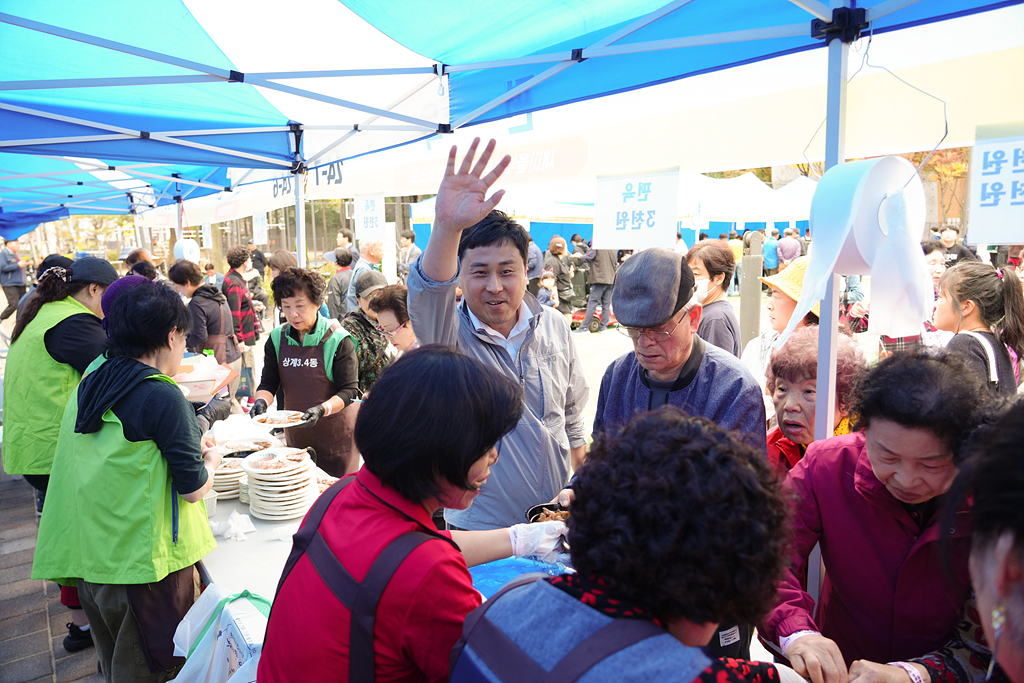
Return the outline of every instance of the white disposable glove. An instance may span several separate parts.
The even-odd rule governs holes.
[[[550,521],[538,523],[515,525],[509,528],[510,538],[514,557],[531,557],[543,562],[553,564],[558,562],[565,563],[570,562],[570,556],[563,549],[561,540],[566,531],[566,523],[559,521]]]

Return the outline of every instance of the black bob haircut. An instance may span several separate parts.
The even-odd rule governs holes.
[[[974,372],[956,353],[919,349],[898,352],[884,359],[861,376],[853,390],[850,409],[851,427],[854,431],[866,429],[874,418],[889,420],[905,427],[924,429],[931,432],[951,448],[954,463],[959,464],[964,458],[963,445],[977,427],[985,422],[992,409],[992,396],[983,377]]]
[[[573,564],[581,575],[593,574],[608,582],[610,596],[648,610],[664,622],[683,617],[695,623],[758,623],[771,607],[776,596],[776,583],[788,564],[787,505],[779,480],[772,474],[762,455],[730,432],[705,419],[690,416],[672,405],[636,415],[618,434],[599,436],[573,486],[576,497],[568,522]]]
[[[192,331],[192,316],[179,295],[169,287],[159,286],[136,286],[118,293],[105,319],[108,334],[110,338],[108,355],[112,358],[119,357],[138,359],[167,345],[169,335],[174,329],[186,335]]]
[[[444,483],[466,491],[476,488],[468,479],[470,467],[504,436],[515,428],[523,409],[522,393],[518,384],[495,370],[446,346],[428,345],[406,353],[381,374],[359,410],[354,432],[355,440],[368,470],[407,499],[417,504],[439,496]]]
[[[459,243],[458,254],[460,262],[467,250],[481,247],[494,246],[500,246],[507,242],[511,242],[517,249],[521,255],[524,265],[528,262],[529,234],[523,227],[506,214],[498,210],[492,210],[485,218],[463,232]]]
[[[274,299],[279,305],[284,299],[304,294],[314,305],[320,306],[325,286],[323,278],[316,271],[295,267],[287,267],[272,281],[272,291]]]

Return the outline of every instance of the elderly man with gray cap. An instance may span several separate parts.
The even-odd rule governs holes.
[[[352,274],[345,304],[348,312],[358,309],[357,296],[357,282],[361,274],[375,269],[374,266],[382,261],[383,255],[383,244],[379,241],[362,241],[362,253],[352,267]]]
[[[752,446],[766,453],[765,410],[758,383],[745,366],[733,355],[701,339],[696,334],[702,310],[694,295],[694,276],[683,255],[668,249],[652,248],[635,254],[618,268],[613,291],[613,307],[619,322],[619,330],[633,340],[634,350],[609,364],[602,380],[594,426],[594,434],[617,429],[628,422],[635,413],[670,404],[678,406],[693,416],[702,417],[737,433]]]
[[[765,408],[758,383],[741,361],[730,353],[701,339],[697,334],[702,308],[694,295],[694,277],[684,254],[663,248],[652,248],[635,254],[621,265],[616,275],[612,299],[620,331],[633,339],[634,351],[610,363],[602,379],[594,425],[594,436],[619,431],[637,413],[671,404],[696,417],[701,417],[733,432],[766,456]],[[711,656],[749,659],[753,627],[749,625],[722,624],[706,647]]]
[[[566,483],[571,466],[582,464],[586,446],[583,413],[589,391],[567,320],[554,309],[541,306],[527,290],[528,232],[509,217],[494,209],[505,191],[486,194],[512,159],[506,155],[487,175],[483,174],[496,146],[492,139],[474,166],[479,139],[473,142],[457,173],[455,164],[456,148],[450,150],[446,172],[437,196],[434,226],[424,254],[410,268],[408,279],[408,307],[416,337],[423,344],[437,343],[449,345],[516,380],[525,392],[525,409],[515,429],[498,442],[499,458],[475,502],[468,510],[444,510],[449,527],[474,530],[501,528],[521,521],[527,507],[551,500]],[[456,286],[463,288],[463,301],[456,306]]]

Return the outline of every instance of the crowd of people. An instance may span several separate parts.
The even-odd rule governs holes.
[[[921,247],[937,287],[935,314],[917,337],[890,341],[873,365],[851,334],[839,335],[828,438],[815,438],[819,329],[826,324],[815,307],[780,346],[812,254],[796,233],[765,237],[779,263],[763,274],[770,328],[743,346],[729,294],[748,243],[737,234],[623,255],[555,235],[545,254],[522,226],[496,208],[504,192],[491,190],[509,163],[475,141],[458,166],[454,147],[436,199],[433,233],[420,254],[413,233],[403,233],[399,284],[377,271],[384,247],[341,230],[326,278],[281,250],[267,257],[253,244],[227,250],[228,273],[180,260],[163,277],[147,252],[132,252],[125,277],[100,258],[45,262],[13,330],[4,383],[4,467],[45,494],[32,577],[59,581],[70,616],[67,650],[95,645],[106,680],[169,680],[181,660],[172,656],[171,634],[199,592],[196,563],[215,546],[201,502],[222,456],[205,431],[232,409],[259,415],[271,406],[303,412],[303,426],[285,429],[287,444],[313,449],[319,467],[341,479],[317,500],[296,535],[271,612],[259,666],[259,681],[320,680],[651,680],[846,683],[973,683],[1000,677],[1024,683],[1024,459],[1020,458],[1024,403],[1016,400],[1024,351],[1024,297],[1018,270],[994,268],[945,245],[946,232]],[[256,373],[252,349],[265,336],[262,370],[250,400],[191,405],[173,383],[186,349]],[[607,328],[611,311],[633,348],[606,367],[593,403],[572,328],[574,270],[586,268],[591,289],[582,331]],[[573,568],[514,581],[482,604],[467,567],[507,557],[529,557]],[[549,501],[568,511],[568,522],[521,523],[525,509]],[[842,322],[847,334],[871,313],[866,301]],[[750,661],[755,636],[777,661]],[[591,431],[583,416],[595,405]]]

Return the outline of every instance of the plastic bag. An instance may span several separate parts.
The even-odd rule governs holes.
[[[246,590],[232,595],[215,583],[207,588],[178,625],[174,636],[175,656],[186,656],[186,662],[175,680],[184,683],[226,683],[230,680],[236,683],[255,679],[255,667],[261,652],[271,604],[269,600]],[[243,677],[235,678],[240,671]]]

